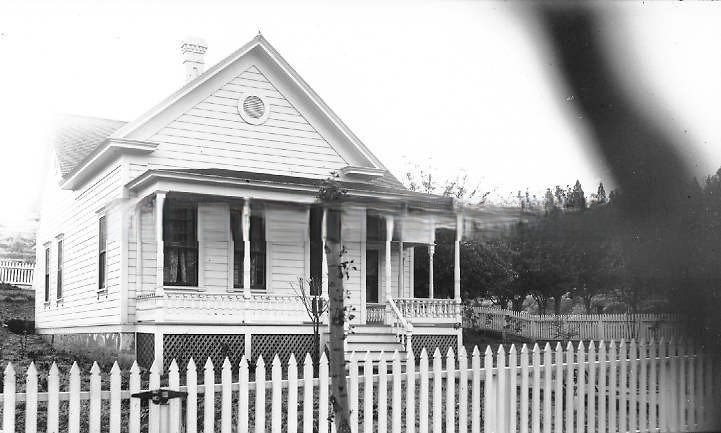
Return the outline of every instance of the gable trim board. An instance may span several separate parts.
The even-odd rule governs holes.
[[[238,80],[242,72],[257,71],[275,91],[285,98],[293,109],[298,111],[307,122],[341,158],[347,165],[386,170],[382,163],[378,160],[325,103],[265,39],[260,35],[186,85],[136,120],[125,125],[112,134],[110,138],[125,139],[149,140],[163,128],[177,120],[191,109],[208,101],[208,95],[215,94],[228,85],[238,87],[232,82]]]

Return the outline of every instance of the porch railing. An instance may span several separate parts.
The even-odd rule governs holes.
[[[385,317],[385,324],[392,328],[396,336],[397,341],[404,345],[407,348],[411,347],[411,340],[414,326],[407,321],[396,305],[393,298],[388,298]]]
[[[431,322],[457,322],[461,320],[461,306],[453,299],[406,298],[405,298],[396,298],[395,303],[403,317],[412,322],[417,321],[422,322],[426,321]]]
[[[241,294],[229,293],[167,292],[162,295],[140,295],[136,300],[136,317],[138,321],[170,322],[181,323],[222,323],[231,324],[254,323],[298,323],[310,320],[299,296],[295,295],[255,293],[248,298]]]
[[[385,320],[386,303],[366,303],[366,323],[371,324],[383,324]]]

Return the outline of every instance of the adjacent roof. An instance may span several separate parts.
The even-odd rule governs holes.
[[[58,120],[55,133],[54,145],[60,172],[63,177],[73,172],[77,168],[112,134],[128,122],[123,121],[75,115],[63,115]]]

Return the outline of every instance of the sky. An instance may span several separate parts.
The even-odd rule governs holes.
[[[615,181],[592,147],[591,136],[572,108],[573,98],[560,79],[553,58],[521,3],[460,1],[376,2],[152,2],[0,1],[0,196],[4,205],[0,215],[0,223],[13,224],[37,208],[44,176],[53,174],[46,157],[54,113],[69,113],[132,121],[183,84],[180,44],[185,37],[201,37],[208,43],[207,66],[217,62],[261,32],[343,120],[398,178],[411,167],[418,166],[436,173],[439,179],[466,174],[501,204],[521,189],[540,194],[548,186],[573,184],[578,178],[590,194],[602,180],[611,190]],[[627,88],[652,116],[658,116],[678,141],[700,178],[721,166],[721,130],[718,119],[721,90],[721,4],[628,2],[598,5],[607,12],[606,25],[600,29],[619,61],[615,66]]]

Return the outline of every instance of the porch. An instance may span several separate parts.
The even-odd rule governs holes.
[[[242,324],[303,324],[311,321],[302,303],[300,293],[312,284],[311,295],[327,298],[327,264],[325,253],[327,211],[306,199],[293,201],[201,194],[180,189],[173,191],[157,190],[137,202],[133,216],[135,235],[129,239],[129,251],[135,255],[130,264],[130,280],[135,280],[135,294],[130,306],[137,323]],[[342,243],[355,267],[344,286],[349,294],[348,303],[356,310],[351,324],[388,326],[410,334],[413,325],[455,324],[460,322],[460,267],[458,254],[463,214],[452,214],[380,201],[372,204],[349,203],[341,209]],[[453,299],[434,299],[433,272],[435,229],[450,227],[456,230]],[[414,297],[415,254],[427,252],[429,265],[424,271],[428,286],[419,292],[429,294],[428,298]],[[298,280],[305,282],[306,288],[301,288]]]

